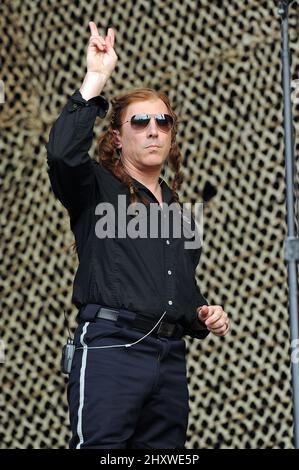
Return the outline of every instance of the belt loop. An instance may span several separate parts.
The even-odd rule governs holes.
[[[101,305],[97,304],[86,304],[80,309],[79,316],[80,320],[85,322],[86,321],[91,322],[95,321],[96,315],[98,311],[101,307]]]

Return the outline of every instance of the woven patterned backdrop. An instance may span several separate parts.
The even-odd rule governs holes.
[[[115,28],[118,65],[104,92],[107,98],[129,89],[146,86],[165,91],[180,119],[178,140],[184,156],[185,184],[180,193],[182,201],[205,202],[203,255],[197,271],[198,282],[211,304],[222,304],[231,317],[233,330],[223,339],[211,335],[203,341],[187,338],[190,411],[187,448],[292,448],[292,396],[289,351],[286,272],[283,256],[283,242],[286,235],[280,49],[280,19],[277,12],[277,2],[270,0],[202,0],[151,0],[86,1],[54,0],[3,0],[1,4],[0,19],[2,32],[1,77],[5,86],[5,103],[1,107],[1,224],[2,228],[1,339],[5,345],[5,363],[1,365],[1,448],[66,448],[70,437],[66,396],[67,379],[60,371],[60,352],[67,335],[63,313],[65,309],[72,329],[75,324],[76,308],[71,304],[72,284],[78,258],[69,247],[74,242],[67,213],[51,191],[47,173],[45,144],[51,127],[69,96],[81,85],[86,69],[86,49],[89,37],[88,22],[94,19],[102,35],[110,25]],[[299,78],[299,6],[296,1],[290,9],[290,35],[292,55],[292,78]],[[107,126],[107,121],[98,119],[94,131],[94,144],[89,154],[94,158],[96,138]],[[293,105],[295,126],[299,133],[299,105]]]

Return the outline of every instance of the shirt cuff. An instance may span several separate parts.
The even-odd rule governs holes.
[[[78,88],[70,98],[71,101],[70,106],[70,111],[75,111],[78,107],[79,106],[83,106],[87,107],[94,106],[98,107],[97,114],[100,118],[104,118],[106,116],[109,109],[109,103],[107,99],[102,95],[99,95],[92,98],[88,100],[86,100],[83,98],[79,89]]]
[[[198,331],[207,330],[207,328],[204,322],[201,321],[198,317],[197,311],[196,313],[196,318],[193,323],[192,323],[190,328],[194,331]]]

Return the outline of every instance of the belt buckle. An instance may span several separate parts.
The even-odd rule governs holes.
[[[97,317],[100,318],[113,321],[117,321],[119,312],[118,310],[108,308],[104,307],[102,307],[98,310],[97,315]]]

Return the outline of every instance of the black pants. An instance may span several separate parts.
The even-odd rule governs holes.
[[[126,344],[136,341],[146,334],[104,319],[99,319],[95,322],[87,322],[79,324],[75,333],[75,345],[84,349],[77,349],[74,356],[68,387],[68,397],[72,435],[69,448],[97,448],[110,449],[114,448],[173,449],[184,448],[186,437],[189,410],[185,352],[185,343],[183,339],[166,338],[149,335],[139,343],[130,347],[120,347],[96,349],[86,349],[86,347]]]

